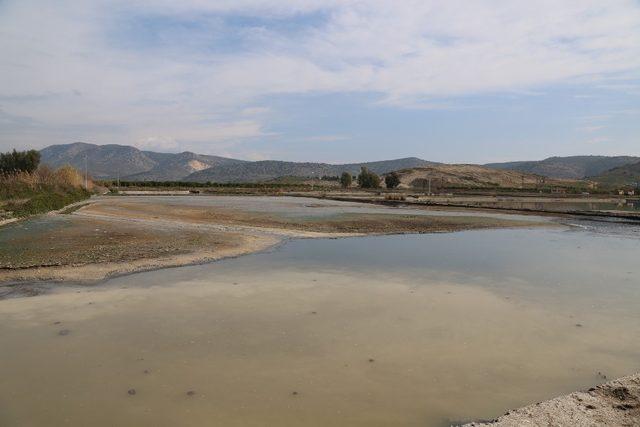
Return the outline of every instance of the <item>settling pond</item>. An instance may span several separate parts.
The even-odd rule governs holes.
[[[467,420],[494,418],[507,410],[640,370],[640,281],[637,268],[640,245],[637,228],[622,225],[604,226],[585,222],[574,228],[467,231],[456,233],[290,241],[270,251],[204,265],[167,269],[114,278],[97,287],[66,287],[45,296],[0,300],[0,425],[5,426],[210,426],[388,426],[443,426]]]

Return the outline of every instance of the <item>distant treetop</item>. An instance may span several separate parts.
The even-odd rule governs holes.
[[[40,154],[37,150],[20,151],[16,151],[15,148],[12,152],[0,153],[0,173],[7,174],[7,173],[24,172],[34,172],[37,168],[40,162]]]

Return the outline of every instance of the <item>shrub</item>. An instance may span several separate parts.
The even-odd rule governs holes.
[[[55,177],[56,181],[62,185],[66,185],[72,187],[81,187],[84,181],[82,175],[74,168],[68,165],[61,167],[55,171]]]
[[[395,172],[391,172],[385,176],[385,184],[388,189],[392,189],[396,188],[400,184],[400,180],[399,175]]]
[[[385,195],[385,200],[398,201],[404,201],[406,200],[406,196],[402,194],[389,194]]]
[[[340,182],[342,187],[344,188],[348,188],[351,186],[352,182],[352,177],[350,173],[348,172],[343,172],[340,178]]]
[[[357,179],[358,183],[361,188],[380,188],[380,180],[379,176],[374,173],[370,171],[365,167],[362,167]]]

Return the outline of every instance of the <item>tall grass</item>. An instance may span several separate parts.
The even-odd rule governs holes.
[[[60,209],[69,204],[85,199],[90,196],[90,191],[83,187],[84,180],[81,174],[70,166],[63,166],[55,171],[45,166],[41,166],[34,173],[22,172],[0,175],[0,212],[3,217],[22,217],[54,210]],[[89,180],[88,185],[89,189],[93,186]]]

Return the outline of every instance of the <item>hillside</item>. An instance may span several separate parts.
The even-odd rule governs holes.
[[[405,158],[401,159],[373,162],[344,164],[311,163],[276,161],[261,161],[230,165],[223,165],[193,173],[184,179],[185,181],[202,182],[253,182],[266,181],[285,176],[298,177],[310,177],[337,176],[344,172],[348,172],[354,175],[358,174],[362,166],[366,167],[378,174],[384,174],[395,170],[430,165],[435,163],[416,158]]]
[[[114,177],[120,171],[121,175],[143,172],[150,170],[157,164],[139,150],[133,147],[117,145],[97,145],[81,143],[73,143],[75,144],[56,145],[48,147],[40,151],[41,155],[41,163],[56,168],[66,165],[70,165],[79,170],[84,171],[85,167],[85,161],[92,177],[99,179]]]
[[[511,170],[536,174],[552,178],[573,179],[582,179],[586,177],[599,175],[611,169],[640,161],[640,157],[622,156],[611,157],[605,156],[572,156],[568,157],[552,157],[538,161],[525,161],[501,163],[494,163],[486,164],[485,166],[498,169]]]
[[[542,184],[569,184],[573,182],[550,179],[538,175],[509,170],[500,170],[478,165],[457,164],[453,165],[442,164],[432,166],[407,169],[398,171],[401,183],[400,188],[415,188],[426,189],[430,178],[431,186],[432,191],[443,188],[510,188],[531,187]]]
[[[263,161],[252,162],[222,157],[185,152],[176,154],[142,151],[134,147],[113,144],[107,145],[98,145],[83,143],[54,145],[41,150],[42,163],[55,168],[68,164],[81,170],[85,169],[85,158],[90,175],[97,179],[113,179],[119,176],[121,180],[140,181],[176,181],[180,180],[198,182],[252,182],[267,181],[286,176],[297,177],[321,177],[325,175],[336,176],[346,171],[356,175],[360,170],[361,166],[365,166],[380,175],[398,169],[429,165],[434,163],[416,158],[407,158],[374,162],[337,165],[307,162]]]
[[[156,166],[149,171],[137,174],[130,175],[125,178],[129,180],[146,181],[156,180],[154,181],[181,180],[195,172],[214,167],[219,167],[223,165],[238,165],[246,162],[240,160],[214,156],[196,154],[191,152],[185,152],[177,154],[157,153],[144,151],[145,154],[158,162]]]
[[[176,154],[168,153],[159,153],[148,151],[142,151],[134,147],[113,144],[105,145],[98,145],[82,143],[49,146],[41,151],[41,162],[55,168],[68,164],[83,171],[85,167],[85,159],[90,175],[97,179],[107,179],[119,177],[124,179],[144,181],[151,180],[179,180],[196,171],[225,164],[238,164],[244,161],[214,156],[209,156],[186,152]]]
[[[640,162],[617,167],[596,176],[589,177],[589,179],[605,185],[616,186],[629,186],[636,187],[640,185]]]

